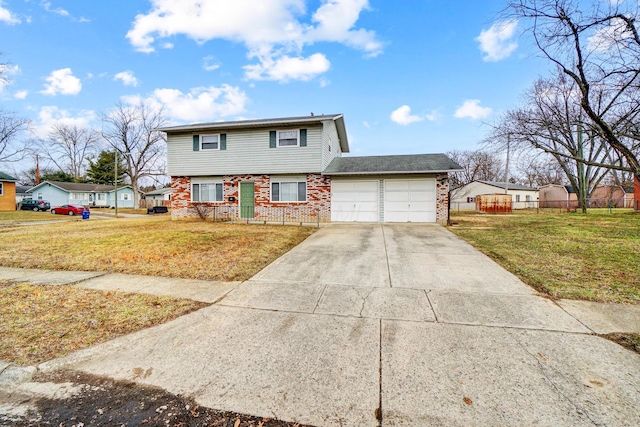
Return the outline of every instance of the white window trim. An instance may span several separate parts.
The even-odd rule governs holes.
[[[199,137],[200,147],[200,151],[211,151],[220,150],[221,141],[220,140],[220,134],[200,134]],[[211,149],[213,148],[204,148],[203,146],[205,137],[209,137],[211,136],[216,136],[217,138],[217,148]]]
[[[129,201],[131,200],[130,196],[132,196],[128,193],[121,193],[121,200],[124,201]]]
[[[306,180],[288,180],[290,181],[284,180],[271,180],[269,185],[270,187],[270,203],[278,203],[299,204],[308,203],[308,191],[307,184]],[[298,184],[303,183],[305,184],[305,200],[303,201],[298,200],[294,201],[281,201],[283,200],[275,201],[273,199],[273,184],[282,184],[285,183],[294,183]]]
[[[276,147],[278,148],[282,148],[299,147],[300,145],[300,129],[278,129],[280,130],[276,130]],[[297,142],[296,145],[280,145],[280,132],[292,132],[295,131],[296,133]]]
[[[199,182],[192,182],[191,185],[191,202],[202,203],[224,203],[225,196],[224,193],[224,182],[222,181],[202,181],[204,182],[197,181]],[[198,185],[200,190],[201,189],[200,185],[211,185],[213,184],[221,184],[222,186],[222,199],[218,201],[219,200],[211,201],[203,201],[201,200],[195,201],[193,197],[194,191],[193,187],[195,186],[193,185]]]

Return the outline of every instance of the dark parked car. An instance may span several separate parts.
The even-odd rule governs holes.
[[[20,210],[46,211],[50,209],[50,203],[46,200],[40,200],[26,199],[21,201],[20,206]]]
[[[74,215],[81,215],[85,209],[83,206],[69,205],[65,205],[67,204],[60,206],[52,208],[51,211],[52,214],[57,214],[73,216]]]

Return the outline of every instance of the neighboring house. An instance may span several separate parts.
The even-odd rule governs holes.
[[[487,181],[473,181],[451,191],[451,208],[454,210],[476,210],[476,197],[481,195],[498,194],[505,194],[505,189],[511,197],[512,209],[536,208],[539,194],[537,189],[521,185],[510,183],[501,182]]]
[[[173,218],[195,217],[197,208],[201,205],[227,207],[239,218],[269,220],[285,215],[292,218],[304,215],[322,221],[387,222],[447,222],[448,173],[462,168],[444,154],[359,157],[341,157],[350,150],[343,115],[323,115],[289,118],[197,124],[161,128],[167,135],[167,165],[173,191],[171,205]]]
[[[171,197],[172,189],[168,187],[163,188],[151,191],[145,193],[143,197],[146,202],[147,207],[162,206],[170,206]]]
[[[557,208],[576,209],[579,205],[577,195],[573,187],[568,185],[549,184],[539,188],[539,208]]]
[[[16,211],[16,183],[17,179],[7,174],[0,172],[0,211]]]
[[[640,211],[640,180],[638,177],[634,177],[634,208],[636,211]]]
[[[30,195],[27,194],[27,192],[30,187],[28,186],[16,185],[16,195],[15,199],[16,203],[16,207],[23,199],[27,198],[30,198]]]
[[[32,199],[49,200],[51,207],[69,204],[96,207],[114,207],[114,186],[108,185],[63,182],[53,181],[45,181],[40,184],[30,188],[27,192]],[[118,186],[118,207],[131,208],[134,206],[132,186],[126,185],[124,186]]]
[[[602,207],[612,207],[616,208],[631,207],[633,206],[632,200],[633,198],[633,188],[629,189],[626,189],[621,186],[613,185],[602,185],[595,188],[590,197],[589,207],[593,208]]]

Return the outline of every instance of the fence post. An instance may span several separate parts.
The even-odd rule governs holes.
[[[317,215],[317,228],[320,228],[320,209],[318,209],[320,208],[316,209]]]
[[[214,206],[213,211],[213,222],[216,222],[216,214],[217,206]]]

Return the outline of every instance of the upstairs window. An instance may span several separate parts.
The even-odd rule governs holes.
[[[0,182],[0,196],[4,195],[3,190],[3,184],[4,183]]]
[[[204,150],[210,149],[217,150],[219,149],[219,135],[201,135],[200,139],[201,141],[201,149]]]
[[[297,146],[299,145],[298,130],[290,130],[286,131],[278,131],[278,147]]]

